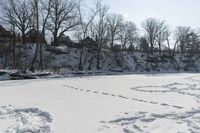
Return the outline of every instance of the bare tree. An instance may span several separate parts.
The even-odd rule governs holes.
[[[40,40],[44,38],[45,38],[45,31],[47,26],[47,22],[49,18],[50,14],[50,10],[52,5],[52,0],[42,1],[44,0],[33,0],[33,4],[32,2],[33,7],[34,17],[32,18],[36,19],[32,21],[35,21],[35,25],[37,33],[36,42],[36,48],[34,56],[32,63],[31,70],[34,70],[34,65],[36,60],[38,56],[38,51],[39,53],[39,64],[38,68],[43,69],[43,60],[42,56],[43,57],[42,53],[43,45],[45,45],[41,43],[45,40]]]
[[[78,0],[78,7],[77,5],[78,9],[79,16],[80,26],[81,27],[79,31],[80,33],[81,31],[80,36],[80,38],[83,39],[87,37],[88,36],[89,28],[95,18],[97,14],[97,9],[90,9],[90,8],[88,9],[88,8],[84,10],[82,7],[84,6],[82,3],[83,0]],[[86,10],[89,10],[88,12],[84,11]],[[87,13],[87,15],[85,14],[83,13]],[[85,18],[87,19],[84,19]]]
[[[7,25],[8,29],[10,30],[12,35],[11,36],[12,49],[13,57],[13,66],[16,67],[18,66],[21,54],[20,53],[20,48],[19,50],[18,59],[16,56],[16,37],[18,33],[16,32],[20,32],[21,36],[22,44],[24,45],[26,41],[25,38],[25,36],[26,32],[31,25],[31,21],[32,13],[31,8],[30,1],[22,0],[19,1],[15,0],[8,0],[6,1],[2,0],[0,1],[1,13],[1,19],[3,23]]]
[[[98,0],[96,3],[96,8],[98,12],[97,13],[97,18],[93,24],[95,32],[96,33],[92,33],[96,35],[96,40],[98,45],[97,48],[97,61],[96,68],[99,69],[101,68],[100,65],[101,49],[102,51],[103,46],[105,46],[107,42],[108,38],[106,37],[108,37],[107,30],[107,23],[106,19],[108,11],[108,9],[109,9],[107,5],[103,4],[101,0]]]
[[[39,25],[40,27],[39,22],[39,0],[33,0],[32,6],[33,12],[33,25],[32,23],[34,30],[36,27],[36,48],[35,53],[33,58],[32,63],[30,70],[33,71],[34,71],[34,66],[36,61],[39,48],[39,32],[40,34]]]
[[[6,1],[0,2],[5,4],[2,6],[4,11],[4,15],[8,17],[6,17],[5,16],[4,21],[12,21],[13,24],[20,30],[22,37],[22,43],[24,46],[25,42],[25,34],[28,29],[31,25],[31,21],[30,20],[33,14],[32,13],[31,8],[30,1],[24,0],[19,0],[21,1],[15,0],[8,0]]]
[[[114,45],[114,41],[119,39],[119,33],[120,33],[123,26],[123,17],[122,15],[114,14],[109,14],[107,18],[108,27],[110,39],[110,45],[111,49],[112,49]]]
[[[198,32],[194,30],[195,31],[190,31],[192,32],[188,34],[187,39],[186,41],[187,45],[185,49],[186,49],[186,52],[189,52],[191,54],[195,54],[199,52],[200,46],[200,36]]]
[[[81,44],[81,40],[86,38],[88,36],[89,28],[97,14],[97,9],[89,9],[90,11],[89,13],[91,14],[85,17],[83,17],[84,12],[85,13],[83,9],[82,8],[82,0],[78,0],[78,7],[77,5],[78,9],[80,22],[80,27],[78,31],[78,39]],[[84,46],[81,46],[80,51],[79,67],[79,70],[82,70],[83,69],[82,65],[83,55],[84,50]],[[85,18],[87,19],[84,19]]]
[[[57,46],[59,42],[58,41],[59,36],[70,30],[76,26],[80,23],[76,6],[77,6],[75,1],[71,0],[52,0],[52,5],[50,11],[50,20],[48,22],[48,29],[52,32],[53,36],[54,45],[56,45]]]
[[[149,47],[147,41],[145,37],[141,37],[140,40],[140,50],[144,52],[148,52]]]
[[[193,30],[189,27],[182,26],[178,26],[175,30],[174,34],[176,41],[174,46],[174,50],[173,55],[175,52],[176,47],[179,48],[180,48],[181,53],[178,63],[177,61],[176,69],[178,70],[180,69],[180,65],[183,57],[183,55],[186,51],[188,45],[188,41],[187,43],[189,35],[192,31]]]
[[[126,49],[128,44],[131,45],[133,45],[134,41],[136,41],[136,39],[138,36],[137,29],[136,25],[132,22],[128,21],[129,22],[125,22],[121,28],[120,33],[120,38],[122,45],[122,49]]]
[[[170,50],[171,52],[170,43],[170,38],[172,33],[169,26],[167,26],[166,29],[165,28],[163,35],[164,33],[164,37],[167,43],[168,49],[169,51],[169,55],[171,53]]]
[[[8,8],[5,2],[4,4],[2,1],[0,1],[1,17],[0,15],[1,25],[0,25],[2,29],[3,27],[3,26],[10,30],[13,35],[17,34],[16,33],[15,28],[16,30],[16,26],[13,22],[12,15],[10,12],[11,12],[11,9]],[[16,43],[13,42],[15,42],[13,37],[12,39],[11,37],[12,43],[11,41],[12,45],[12,54],[13,58],[12,59],[14,69],[16,65],[16,57],[15,59],[16,55],[15,56],[16,48]],[[3,59],[3,52],[5,48],[2,48],[2,46],[0,51],[1,59]],[[6,16],[6,20],[5,18]]]
[[[158,34],[156,38],[156,41],[158,44],[160,54],[162,50],[161,49],[162,46],[165,41],[167,44],[168,49],[170,52],[170,46],[169,42],[170,44],[169,39],[171,34],[170,31],[169,26],[163,23],[162,27],[160,29]]]
[[[184,53],[187,46],[187,42],[188,36],[192,31],[191,27],[188,27],[180,26],[176,28],[175,33],[175,37],[177,41],[176,40],[177,43],[176,44],[180,47],[181,53]]]
[[[158,20],[154,18],[150,18],[146,19],[142,24],[143,29],[144,28],[148,42],[149,42],[151,50],[151,54],[153,54],[153,50],[155,46],[156,40],[157,38],[161,32],[165,27],[165,22],[163,21]]]

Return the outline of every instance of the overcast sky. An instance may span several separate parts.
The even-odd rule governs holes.
[[[110,9],[110,12],[118,13],[123,15],[127,20],[130,20],[136,23],[139,27],[141,26],[141,22],[147,18],[152,17],[158,18],[159,19],[164,20],[173,27],[178,26],[190,26],[194,28],[200,28],[200,0],[103,0],[109,5]],[[88,1],[88,5],[92,3],[93,3],[94,0],[85,0]]]

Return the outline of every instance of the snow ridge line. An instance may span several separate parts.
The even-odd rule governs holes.
[[[90,92],[96,94],[107,96],[116,97],[114,98],[119,98],[127,100],[137,101],[138,102],[147,103],[155,105],[158,105],[166,107],[170,107],[178,109],[184,109],[184,107],[179,106],[175,105],[171,105],[164,103],[155,102],[151,101],[148,101],[140,99],[127,97],[120,94],[115,94],[104,92],[95,91],[87,89],[83,89],[75,87],[68,85],[62,85],[65,87],[78,91],[86,92],[88,93]]]

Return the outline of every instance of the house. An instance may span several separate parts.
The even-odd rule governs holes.
[[[114,52],[117,52],[121,50],[122,50],[122,46],[119,44],[115,44],[112,48],[113,53]]]
[[[135,49],[134,45],[131,45],[128,47],[128,51],[133,52]]]
[[[61,45],[65,45],[69,47],[73,45],[73,42],[70,38],[70,37],[63,34],[59,36],[58,39],[58,43]]]
[[[42,34],[37,32],[36,29],[32,29],[28,31],[25,36],[26,40],[25,38],[27,44],[28,43],[36,43],[37,41],[37,33],[39,36],[38,35],[39,38],[38,39],[39,43],[45,43],[46,45],[46,41],[44,35],[42,35]]]
[[[0,25],[0,44],[5,44],[9,43],[12,35],[10,32],[5,29]]]
[[[4,59],[9,56],[8,55],[10,51],[10,45],[9,45],[10,43],[12,34],[8,31],[5,29],[0,25],[0,69],[5,68],[7,64],[7,61]]]
[[[97,45],[96,40],[95,42],[92,38],[88,37],[87,37],[79,42],[73,42],[70,38],[70,37],[63,34],[59,36],[58,41],[60,45],[66,45],[67,47],[74,48],[81,48],[83,47],[93,49],[97,48]]]
[[[81,45],[87,48],[92,49],[96,49],[98,46],[97,42],[92,39],[93,38],[87,37],[85,39],[81,40]]]

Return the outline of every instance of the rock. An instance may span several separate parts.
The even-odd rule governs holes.
[[[11,79],[10,75],[6,72],[0,72],[0,81],[5,80],[10,80]]]
[[[10,74],[11,78],[11,80],[15,80],[26,79],[37,79],[37,77],[29,74],[24,73],[26,74],[23,73],[18,72]]]

